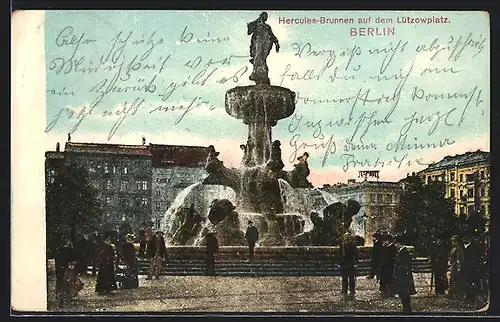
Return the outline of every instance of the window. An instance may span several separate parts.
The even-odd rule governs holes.
[[[464,197],[464,191],[462,190],[460,190],[460,198]]]
[[[120,186],[120,191],[125,192],[127,189],[127,182],[125,181],[121,181]]]
[[[111,205],[112,201],[112,198],[109,196],[107,196],[106,199],[106,204]]]
[[[427,176],[427,184],[430,184],[431,182],[431,176]]]
[[[161,202],[156,202],[156,211],[161,211]]]
[[[116,174],[117,170],[115,165],[114,164],[112,168],[113,170],[113,174]]]
[[[483,170],[484,171],[480,171],[480,177],[481,179],[485,179],[485,171]]]
[[[144,206],[146,206],[148,204],[148,200],[147,197],[142,197],[141,201],[141,205]]]
[[[106,163],[104,167],[104,173],[107,173],[105,174],[109,173],[109,165]]]
[[[460,214],[465,214],[465,207],[461,206],[460,209]]]
[[[455,177],[455,172],[451,172],[450,175],[450,181],[453,182],[454,182],[456,178]]]
[[[374,194],[370,194],[370,202],[372,202],[372,203],[376,201],[376,195]]]
[[[485,197],[485,189],[486,188],[482,187],[480,189],[480,195],[481,197]]]
[[[54,183],[55,181],[55,170],[51,169],[50,171],[49,169],[48,178],[48,182],[50,183]]]
[[[141,182],[142,190],[147,190],[148,188],[148,183],[147,181],[143,181]]]
[[[383,195],[381,194],[377,194],[377,201],[378,203],[382,203],[383,201]]]
[[[106,189],[112,189],[112,184],[111,180],[107,180]]]
[[[483,205],[481,205],[480,210],[482,214],[485,214],[485,206]]]
[[[469,205],[467,211],[468,215],[472,214],[476,211],[475,210],[473,205]]]
[[[123,174],[128,174],[128,170],[127,166],[124,166],[123,169]]]
[[[386,198],[388,203],[392,203],[393,202],[393,198],[392,194],[387,194]]]
[[[127,199],[125,198],[120,198],[120,206],[122,207],[126,207],[127,203]]]
[[[468,198],[473,198],[474,196],[474,190],[473,188],[469,188],[467,191],[467,194]]]
[[[455,189],[450,189],[450,195],[449,193],[450,198],[455,198]]]
[[[459,177],[459,182],[463,182],[463,174],[460,174]]]

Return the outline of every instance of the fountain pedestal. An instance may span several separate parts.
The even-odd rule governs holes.
[[[245,145],[245,153],[240,171],[239,209],[244,209],[249,212],[258,212],[266,214],[274,214],[282,212],[282,206],[277,173],[272,166],[266,166],[271,157],[272,127],[276,125],[278,120],[286,118],[292,115],[295,109],[295,92],[283,87],[260,84],[256,85],[235,87],[226,92],[225,101],[226,112],[233,117],[242,120],[244,124],[248,125],[248,139]]]
[[[233,117],[242,120],[244,124],[248,125],[248,139],[246,147],[246,153],[248,162],[244,165],[249,167],[264,164],[269,160],[272,139],[271,128],[276,125],[278,120],[286,118],[292,115],[295,109],[295,93],[285,87],[266,85],[252,85],[250,86],[241,86],[233,88],[226,92],[225,101],[225,108],[227,113]]]

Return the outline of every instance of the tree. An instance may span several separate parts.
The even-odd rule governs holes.
[[[398,218],[396,222],[396,231],[404,234],[409,243],[414,246],[418,255],[429,255],[433,241],[438,240],[448,240],[456,233],[457,225],[457,218],[454,212],[454,208],[452,200],[445,198],[445,186],[443,182],[432,182],[428,185],[424,185],[423,180],[418,176],[414,174],[405,178],[405,186],[397,210]]]
[[[56,177],[53,183],[49,183],[46,187],[46,220],[47,250],[50,257],[57,247],[62,236],[66,237],[75,242],[77,233],[89,233],[95,229],[102,215],[102,209],[97,197],[97,192],[90,184],[87,171],[75,164],[64,166]]]

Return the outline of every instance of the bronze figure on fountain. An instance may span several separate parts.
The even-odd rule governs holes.
[[[262,12],[257,19],[247,24],[247,29],[248,35],[252,35],[251,39],[250,52],[251,57],[250,61],[253,65],[253,71],[249,78],[249,79],[257,84],[263,84],[270,85],[270,80],[268,76],[268,67],[266,61],[269,54],[274,44],[277,53],[280,48],[278,40],[272,31],[271,27],[266,23],[268,16],[267,12]]]

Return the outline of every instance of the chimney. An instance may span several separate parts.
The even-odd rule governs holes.
[[[67,141],[70,142],[71,142],[71,133],[68,133],[68,137]]]
[[[57,142],[56,147],[56,152],[60,152],[60,144],[61,143]]]
[[[146,143],[146,139],[143,135],[142,140],[142,145],[145,145]]]

